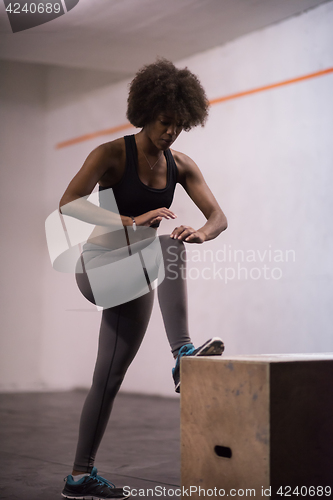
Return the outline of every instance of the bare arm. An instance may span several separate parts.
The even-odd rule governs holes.
[[[112,155],[112,147],[107,144],[103,144],[90,153],[79,172],[72,179],[60,201],[59,208],[62,214],[71,216],[92,224],[106,226],[123,225],[129,225],[133,222],[125,219],[129,217],[119,219],[117,215],[109,211],[99,207],[87,201],[87,197],[107,171],[117,170],[117,148],[115,148],[114,155]]]
[[[179,176],[180,182],[188,194],[204,215],[208,221],[202,227],[196,230],[189,226],[182,226],[175,228],[171,235],[172,238],[179,239],[191,243],[201,243],[215,238],[223,231],[227,228],[227,221],[226,217],[205,181],[201,172],[193,160],[183,154],[175,152],[175,157],[179,171]]]

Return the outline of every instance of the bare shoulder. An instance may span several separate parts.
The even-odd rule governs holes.
[[[124,170],[126,158],[125,143],[124,138],[120,138],[100,145],[91,153],[94,153],[96,158],[100,163],[104,165],[103,174],[98,182],[103,186],[107,186],[116,183],[122,175]]]
[[[123,159],[125,155],[125,143],[124,138],[118,138],[118,139],[108,142],[102,144],[93,150],[91,154],[94,154],[97,158],[97,155],[100,159],[110,163],[110,164],[114,163],[115,164]]]
[[[188,156],[184,153],[173,150],[169,150],[171,151],[176,163],[178,168],[183,169],[187,169],[196,166],[195,162]]]
[[[200,176],[200,171],[198,167],[194,161],[190,157],[183,153],[173,150],[171,150],[173,156],[177,166],[178,170],[179,178],[179,182],[182,183],[186,180],[185,179],[192,175],[194,176],[199,174]]]

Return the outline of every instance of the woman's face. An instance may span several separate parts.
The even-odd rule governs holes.
[[[165,150],[169,148],[177,138],[181,132],[183,128],[182,126],[173,114],[169,112],[164,112],[157,116],[156,120],[148,124],[144,129],[150,139],[155,146],[156,147],[161,150]]]

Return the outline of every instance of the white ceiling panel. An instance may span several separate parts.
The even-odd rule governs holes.
[[[298,14],[325,2],[325,0],[125,0],[80,0],[76,7],[62,16],[45,24],[20,32],[12,33],[3,2],[0,0],[0,59],[53,65],[81,69],[92,69],[109,72],[113,82],[131,76],[141,65],[154,61],[158,55],[176,61],[191,55],[228,42],[243,35]]]

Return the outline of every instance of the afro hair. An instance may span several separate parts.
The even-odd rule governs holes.
[[[190,72],[188,68],[182,69],[176,68],[173,63],[165,59],[158,59],[155,63],[147,65],[141,68],[136,74],[130,85],[128,100],[127,117],[131,124],[137,127],[142,128],[149,123],[153,121],[162,113],[171,110],[185,131],[187,131],[198,125],[204,125],[208,115],[209,102],[202,86],[197,76]]]

